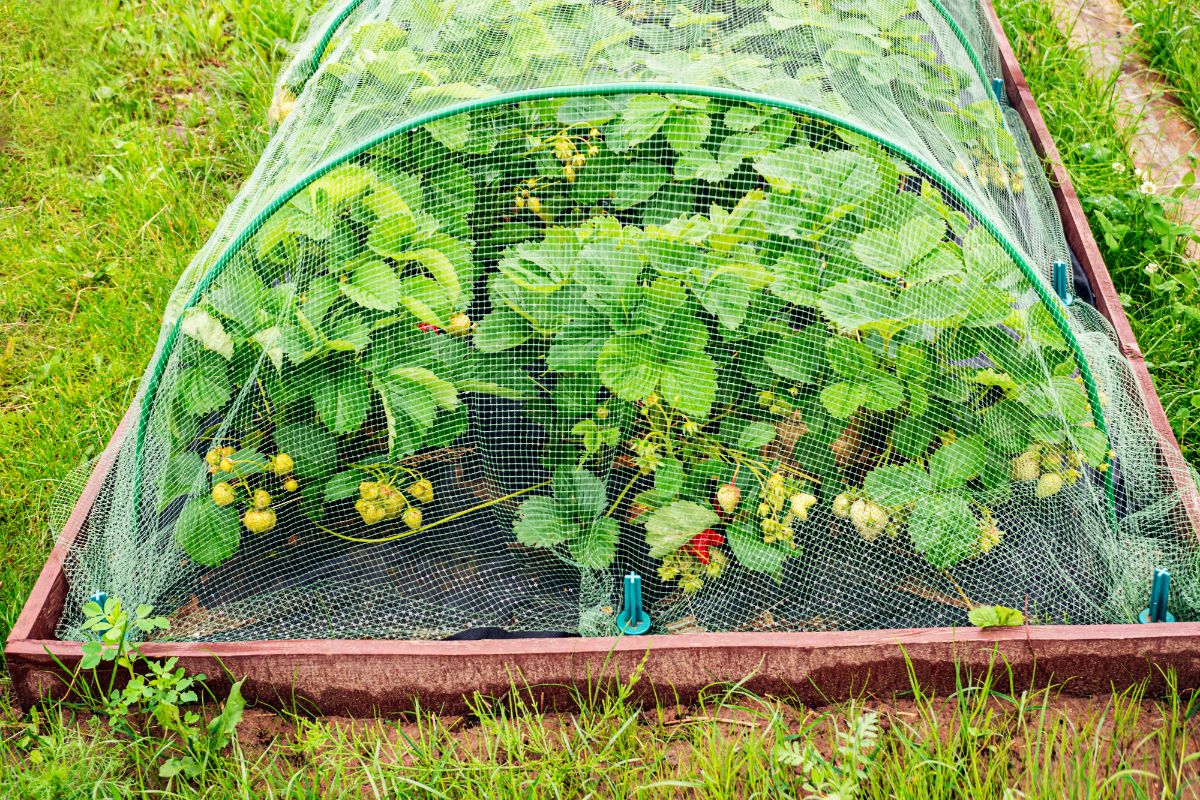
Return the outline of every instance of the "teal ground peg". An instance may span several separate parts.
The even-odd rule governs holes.
[[[1138,614],[1138,622],[1144,624],[1164,622],[1176,622],[1175,617],[1168,611],[1170,576],[1168,571],[1157,567],[1154,571],[1149,606]]]
[[[104,592],[97,592],[89,596],[88,601],[97,603],[103,610],[108,598],[107,594]]]
[[[992,87],[996,102],[1002,105],[1006,94],[1005,85],[1002,78],[992,78]]]
[[[1055,292],[1065,306],[1070,306],[1075,301],[1070,292],[1067,277],[1067,263],[1063,261],[1057,261],[1053,263],[1053,287]]]
[[[642,579],[635,571],[624,576],[624,606],[617,618],[617,627],[622,634],[637,635],[646,633],[650,627],[650,618],[643,608],[642,595]]]

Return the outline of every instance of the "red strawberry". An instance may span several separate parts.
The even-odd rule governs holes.
[[[709,552],[710,547],[723,545],[726,537],[712,529],[706,529],[691,539],[686,548],[694,555],[701,564],[707,565],[711,559]]]
[[[422,331],[427,333],[431,332],[442,333],[441,329],[437,326],[427,322],[419,322],[417,327]]]

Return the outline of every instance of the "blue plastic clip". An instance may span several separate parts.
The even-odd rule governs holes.
[[[1063,261],[1055,261],[1053,264],[1053,287],[1056,294],[1066,307],[1073,304],[1074,298],[1070,292],[1067,277],[1067,263]]]
[[[106,592],[101,591],[93,594],[88,597],[88,601],[97,603],[103,610],[108,598]]]
[[[1176,621],[1175,617],[1168,611],[1170,576],[1168,571],[1157,567],[1154,572],[1151,590],[1149,607],[1141,611],[1138,616],[1138,622],[1144,624]]]
[[[1003,105],[1004,99],[1006,95],[1005,85],[1002,78],[992,78],[992,89],[997,103]]]
[[[651,623],[648,615],[643,608],[642,595],[642,578],[635,571],[624,576],[624,606],[616,620],[619,631],[625,634],[634,635],[644,634],[649,630]]]

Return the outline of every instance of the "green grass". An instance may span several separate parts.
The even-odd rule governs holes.
[[[105,4],[83,0],[46,3],[0,0],[0,315],[0,537],[6,556],[0,560],[0,631],[6,634],[51,544],[45,517],[53,489],[66,474],[100,452],[131,399],[154,346],[161,314],[171,288],[254,163],[266,138],[264,119],[279,40],[295,37],[300,18],[285,0],[226,0],[227,11],[195,11],[193,4],[163,0]]]
[[[1184,187],[1165,195],[1144,195],[1128,155],[1132,129],[1119,108],[1115,80],[1092,77],[1086,53],[1069,45],[1066,33],[1057,27],[1051,4],[1038,0],[997,0],[996,6],[1040,108],[1087,213],[1092,228],[1183,451],[1193,466],[1200,466],[1200,363],[1183,344],[1200,338],[1200,276],[1195,262],[1185,258],[1186,228],[1173,228],[1164,217]]]
[[[477,699],[462,718],[418,714],[399,720],[315,720],[291,714],[253,713],[241,722],[238,742],[194,782],[160,780],[156,771],[171,745],[151,733],[118,737],[97,718],[81,722],[66,709],[53,707],[34,723],[11,724],[0,730],[9,743],[23,741],[5,756],[0,748],[0,794],[7,798],[64,798],[102,796],[309,798],[393,797],[416,798],[749,798],[830,797],[857,798],[1178,798],[1194,796],[1197,778],[1196,726],[1186,719],[1193,709],[1180,701],[1147,699],[1142,685],[1112,697],[1080,699],[1015,683],[1011,674],[1000,667],[939,698],[915,690],[888,702],[859,700],[819,709],[754,695],[736,687],[713,687],[698,704],[682,709],[667,702],[645,710],[631,699],[636,679],[576,695],[572,712],[549,714],[518,691],[505,700]]]
[[[178,275],[206,237],[265,142],[264,116],[281,39],[292,38],[304,18],[288,0],[226,0],[198,10],[185,0],[126,2],[0,0],[0,526],[0,635],[6,635],[52,543],[46,518],[51,496],[63,477],[100,451],[129,402],[154,346],[162,308]],[[462,720],[424,716],[400,721],[315,721],[294,715],[253,714],[242,725],[238,745],[197,783],[165,783],[156,773],[169,742],[154,734],[120,736],[98,718],[61,707],[32,718],[16,713],[0,677],[0,796],[51,798],[124,796],[253,797],[429,796],[476,797],[638,796],[783,797],[808,793],[798,772],[772,756],[781,742],[819,743],[824,758],[835,752],[830,738],[870,708],[880,712],[881,730],[860,797],[1177,797],[1193,792],[1195,732],[1180,705],[1131,693],[1084,702],[1014,686],[1004,680],[976,680],[951,697],[916,696],[816,710],[719,688],[697,707],[636,707],[626,690],[581,699],[575,714],[552,715],[524,704],[482,702]],[[1195,268],[1179,255],[1178,235],[1154,230],[1162,204],[1139,194],[1132,170],[1114,172],[1112,162],[1127,164],[1127,138],[1110,86],[1085,78],[1085,57],[1069,48],[1041,2],[1003,0],[999,7],[1091,218],[1177,431],[1194,463],[1200,458],[1200,368],[1188,354],[1200,328]],[[853,759],[834,757],[834,776]]]
[[[1194,125],[1200,126],[1200,3],[1195,0],[1136,0],[1126,4],[1126,14],[1138,27],[1138,47],[1153,70],[1164,77],[1172,89],[1171,93],[1179,102]]]

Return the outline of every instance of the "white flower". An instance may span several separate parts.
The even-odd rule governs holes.
[[[1149,177],[1146,171],[1139,167],[1137,167],[1134,172],[1135,176],[1139,179],[1145,179]]]
[[[1152,275],[1158,272],[1159,266],[1157,262],[1151,262],[1146,264],[1144,268],[1145,274]]]
[[[1124,173],[1126,169],[1125,165],[1120,162],[1113,162],[1111,166],[1112,170],[1117,173]]]
[[[1157,187],[1155,183],[1147,178],[1143,180],[1139,190],[1143,195],[1154,195],[1157,191]]]

